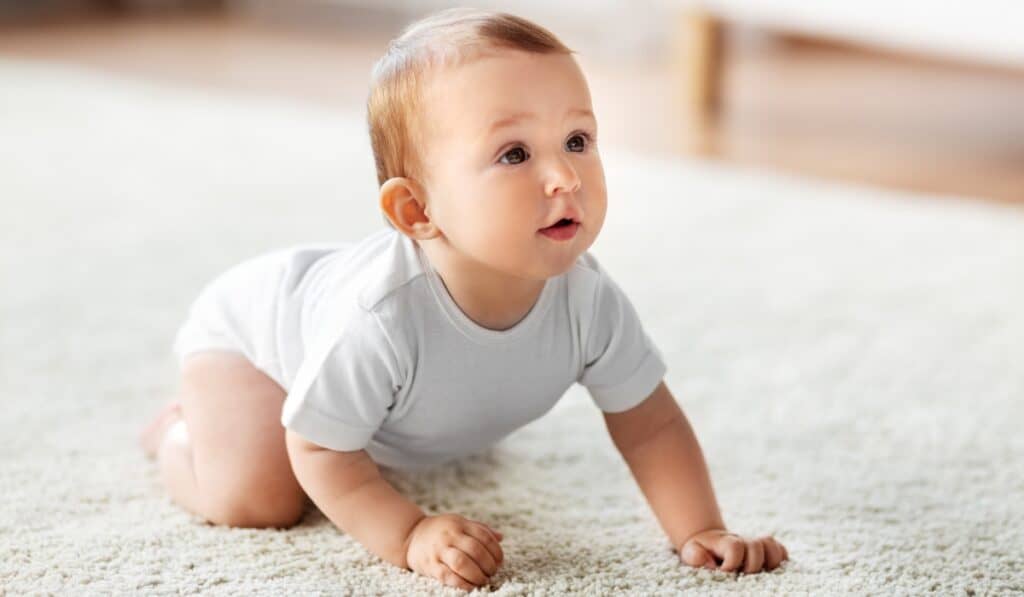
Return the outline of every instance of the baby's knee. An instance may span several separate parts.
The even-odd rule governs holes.
[[[220,491],[206,496],[204,517],[211,523],[224,526],[246,528],[290,528],[302,519],[304,507],[304,496],[290,491],[279,491],[272,487],[254,485],[246,486],[242,485],[227,491]]]

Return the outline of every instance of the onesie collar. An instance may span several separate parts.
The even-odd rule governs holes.
[[[412,239],[408,239],[412,244],[422,267],[432,293],[438,305],[452,324],[471,340],[481,344],[496,344],[510,341],[522,337],[535,327],[549,308],[558,283],[562,276],[557,276],[547,279],[535,303],[528,313],[514,326],[505,330],[492,330],[479,325],[466,315],[450,295],[439,274],[430,262],[422,248]]]

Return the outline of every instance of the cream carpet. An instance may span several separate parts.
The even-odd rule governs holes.
[[[1024,210],[965,201],[910,196],[678,160],[657,160],[603,148],[611,202],[606,227],[593,250],[628,292],[669,362],[668,380],[701,439],[727,524],[740,534],[774,534],[788,546],[792,561],[772,573],[747,576],[689,568],[678,561],[584,392],[577,386],[548,414],[486,452],[421,475],[392,475],[392,482],[431,513],[456,512],[503,530],[506,561],[489,590],[501,595],[888,594],[999,595],[1024,592]],[[0,61],[0,405],[0,594],[459,594],[377,559],[315,512],[289,531],[236,530],[208,526],[170,503],[158,483],[157,470],[135,447],[136,432],[177,386],[170,342],[190,300],[210,276],[256,252],[300,242],[358,238],[379,228],[372,163],[362,114],[339,114],[284,101],[183,90],[50,65]]]

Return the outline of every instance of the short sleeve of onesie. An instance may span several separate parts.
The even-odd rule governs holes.
[[[628,298],[602,267],[598,266],[599,278],[594,299],[594,313],[585,347],[585,366],[577,382],[586,387],[593,400],[602,411],[612,413],[628,410],[646,399],[662,379],[667,369],[660,352],[645,332],[634,308]]]
[[[284,404],[281,421],[284,426],[316,444],[336,451],[353,451],[365,448],[386,417],[400,388],[400,378],[394,351],[378,319],[372,312],[357,309],[337,338],[313,351],[299,367],[295,380]]]

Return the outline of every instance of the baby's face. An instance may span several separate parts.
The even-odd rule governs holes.
[[[424,89],[425,140],[421,152],[429,216],[454,249],[466,257],[507,274],[539,280],[565,272],[596,239],[606,214],[606,189],[602,164],[593,141],[597,133],[587,82],[571,54],[535,54],[512,50],[496,50],[492,54],[434,73]],[[566,240],[556,240],[540,231],[564,217],[577,221],[575,234]]]

